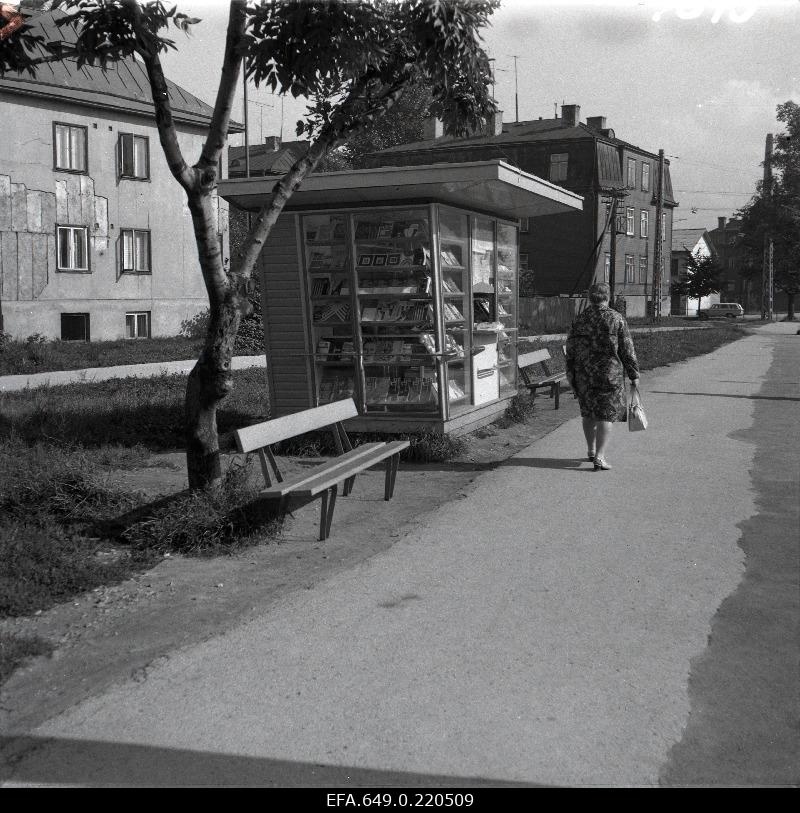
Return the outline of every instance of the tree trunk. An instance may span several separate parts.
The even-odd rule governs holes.
[[[787,321],[793,321],[795,318],[794,302],[795,294],[787,292]]]
[[[244,287],[238,276],[227,275],[222,268],[221,255],[216,232],[216,214],[213,210],[210,192],[205,191],[189,196],[189,206],[192,217],[202,271],[209,297],[209,323],[204,347],[188,379],[185,400],[185,419],[187,470],[190,490],[219,488],[222,478],[216,415],[218,406],[233,387],[231,364],[238,327],[247,303]]]

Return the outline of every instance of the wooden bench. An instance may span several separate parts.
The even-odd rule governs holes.
[[[392,498],[398,468],[400,452],[410,445],[410,441],[372,442],[353,447],[341,422],[359,415],[353,399],[345,399],[240,429],[234,432],[238,451],[243,453],[258,452],[266,487],[260,493],[260,498],[278,501],[280,510],[286,510],[290,501],[306,502],[321,497],[320,540],[328,539],[339,486],[343,484],[343,496],[349,495],[357,474],[382,461],[386,462],[384,500]],[[332,431],[337,451],[336,456],[288,480],[284,479],[271,448],[272,445],[308,432],[328,428]]]
[[[520,376],[520,386],[526,388],[535,396],[536,390],[543,388],[549,389],[550,397],[554,399],[554,408],[559,410],[561,385],[566,379],[566,373],[562,372],[551,374],[547,363],[551,358],[549,351],[545,348],[518,355],[517,364]],[[538,363],[546,374],[542,377],[537,375],[528,369]],[[564,353],[567,349],[563,347]]]

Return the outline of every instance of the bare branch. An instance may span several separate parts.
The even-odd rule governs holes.
[[[203,148],[199,164],[202,169],[216,167],[226,143],[235,93],[238,82],[242,60],[240,45],[246,28],[247,21],[245,0],[232,0],[226,37],[225,58],[211,122],[207,138]]]

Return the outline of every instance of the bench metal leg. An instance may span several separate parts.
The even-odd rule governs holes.
[[[322,494],[322,498],[320,522],[320,533],[319,537],[320,541],[324,541],[329,536],[338,489],[338,485],[333,485],[330,489],[326,489]]]
[[[556,383],[552,385],[551,395],[554,399],[554,409],[559,409],[560,395],[560,383]]]
[[[399,453],[387,459],[386,464],[385,489],[385,499],[386,501],[390,500],[393,494],[399,463]]]
[[[343,492],[343,496],[348,496],[350,493],[354,484],[355,478],[355,474],[351,477],[347,478],[344,482]]]

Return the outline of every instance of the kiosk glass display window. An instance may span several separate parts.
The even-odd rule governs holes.
[[[354,396],[364,417],[390,415],[446,420],[516,391],[515,337],[518,257],[517,226],[439,204],[305,213],[300,216],[313,375],[312,389],[317,405]]]

